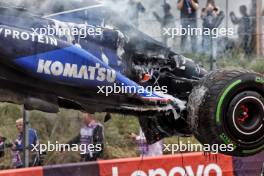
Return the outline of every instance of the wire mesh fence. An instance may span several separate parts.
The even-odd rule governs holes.
[[[191,32],[196,34],[198,46],[202,41],[205,35],[203,35],[205,27],[202,25],[203,21],[201,18],[191,19],[197,22],[195,29],[190,26],[185,28],[180,24],[183,19],[178,18],[171,21],[170,26],[163,26],[155,20],[146,19],[142,19],[138,28],[145,33],[149,35],[158,41],[163,42],[162,38],[167,37],[168,41],[167,45],[177,51],[182,52],[179,48],[181,48],[181,39],[183,35],[185,30],[193,31]],[[264,25],[263,30],[257,33],[255,26],[256,17],[244,17],[243,20],[246,21],[250,21],[250,25],[246,25],[242,24],[235,24],[229,27],[221,26],[213,28],[215,31],[210,30],[212,37],[217,39],[217,41],[221,40],[225,38],[232,40],[236,42],[239,42],[241,36],[248,36],[247,42],[253,42],[254,38],[260,37],[263,42],[264,38],[263,36],[264,32]],[[166,31],[169,27],[171,32],[173,28],[175,33],[174,32],[173,36],[167,36]],[[264,22],[264,16],[260,20]],[[191,37],[191,34],[187,34],[188,37]],[[213,33],[218,31],[218,34]],[[219,30],[221,32],[219,35]],[[225,31],[227,31],[224,36]],[[226,33],[228,32],[231,34]]]
[[[257,10],[256,1],[249,1],[238,2],[215,2],[219,5],[218,10],[222,13],[223,17],[215,27],[210,29],[210,35],[205,35],[205,30],[206,26],[205,24],[206,20],[201,11],[206,1],[201,1],[201,6],[197,13],[197,18],[187,20],[195,22],[195,26],[189,23],[187,27],[183,25],[184,18],[179,17],[180,12],[176,8],[176,2],[172,2],[168,1],[172,7],[171,9],[171,13],[174,17],[169,23],[169,25],[165,26],[150,15],[142,15],[138,28],[142,31],[171,48],[179,54],[185,54],[193,56],[201,56],[207,58],[207,62],[209,62],[211,57],[221,65],[223,61],[219,58],[224,58],[224,61],[236,58],[251,58],[256,57],[260,59],[261,55],[256,55],[263,53],[264,45],[264,18],[261,14],[257,14]],[[187,34],[183,35],[178,32],[186,29],[190,30],[196,30],[197,33],[193,35]],[[167,35],[168,28],[177,32],[170,36]],[[183,38],[188,38],[184,47],[183,45]],[[258,47],[260,49],[260,53],[256,53]],[[193,52],[193,45],[195,45],[196,50]],[[221,32],[226,31],[226,33],[219,34],[219,31]],[[235,59],[234,59],[233,62],[241,62]],[[165,10],[164,12],[160,12],[160,14],[165,14]],[[216,36],[214,31],[218,33]],[[195,42],[191,41],[195,39]]]

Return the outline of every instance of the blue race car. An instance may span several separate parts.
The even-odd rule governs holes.
[[[214,144],[225,145],[231,147],[221,152],[229,155],[242,156],[252,155],[263,150],[264,146],[264,75],[244,70],[219,70],[209,73],[191,60],[173,51],[132,26],[124,22],[111,11],[102,6],[94,6],[100,10],[93,8],[91,12],[99,14],[87,16],[86,22],[59,13],[55,16],[50,14],[45,17],[36,16],[21,8],[0,7],[0,101],[24,105],[26,109],[55,113],[61,108],[74,109],[92,113],[97,112],[130,114],[137,116],[148,143],[153,143],[165,137],[174,135],[189,136],[193,134],[203,144]]]

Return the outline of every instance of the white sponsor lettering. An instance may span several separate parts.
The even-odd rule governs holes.
[[[24,32],[23,32],[21,34],[21,39],[24,40],[29,40],[30,35],[29,37],[28,33]],[[19,31],[15,31],[17,32]],[[18,34],[19,34],[20,33],[18,33]]]
[[[212,163],[205,166],[206,165],[198,165],[198,167],[196,173],[195,173],[193,168],[191,167],[193,166],[178,167],[174,167],[170,170],[167,172],[165,169],[161,168],[153,169],[149,169],[148,172],[147,172],[140,170],[136,170],[131,173],[130,176],[173,176],[177,174],[177,175],[184,176],[188,175],[189,176],[208,176],[213,173],[217,175],[215,176],[222,176],[222,170],[219,165],[215,164],[216,163]],[[112,167],[112,176],[119,176],[119,174],[118,167]]]
[[[77,77],[78,75],[77,69],[78,71],[77,67],[78,68],[77,64],[71,64],[67,63],[66,62],[65,67],[63,74],[64,77],[68,77],[79,78]]]
[[[8,37],[6,36],[11,35],[11,30],[9,29],[5,29],[4,32],[4,37]]]
[[[19,40],[19,32],[14,30],[13,33],[13,38]]]
[[[26,32],[24,31],[22,32],[10,29],[2,28],[0,28],[0,35],[3,35],[5,38],[10,37],[13,39],[20,40],[36,42],[46,44],[57,46],[58,44],[58,40],[57,42],[56,38],[44,35],[37,34],[34,30],[33,34],[32,32]]]
[[[112,176],[118,176],[118,168],[116,167],[112,167]]]
[[[71,78],[75,78],[89,80],[96,80],[101,82],[103,81],[107,81],[111,83],[115,82],[116,78],[116,74],[115,70],[111,69],[107,69],[103,67],[100,67],[100,64],[98,63],[94,66],[81,65],[79,69],[77,64],[73,64],[67,63],[64,64],[58,61],[52,62],[54,61],[49,60],[39,59],[38,65],[37,72],[38,73],[46,74],[56,76],[61,76]]]
[[[139,171],[135,171],[130,175],[133,176],[149,176],[143,171],[137,170]]]
[[[82,66],[81,67],[78,74],[78,78],[88,79],[88,77],[87,66],[84,65]]]
[[[51,74],[50,70],[50,66],[52,62],[53,61],[49,61],[41,60],[40,58],[38,65],[37,73],[38,72],[39,73],[43,73],[44,72],[46,74]]]
[[[52,63],[51,68],[51,73],[55,76],[60,76],[63,72],[63,64],[61,62],[55,61],[57,62]]]

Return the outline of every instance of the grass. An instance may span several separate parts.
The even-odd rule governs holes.
[[[30,124],[32,128],[37,129],[38,134],[40,139],[40,143],[46,144],[49,139],[53,144],[57,141],[60,143],[66,143],[78,134],[80,129],[82,125],[82,113],[77,111],[61,109],[61,112],[57,114],[49,114],[36,111],[30,112]],[[138,123],[136,117],[130,116],[124,116],[116,114],[111,120],[104,124],[105,132],[105,150],[104,154],[103,159],[118,158],[130,157],[134,157],[138,155],[136,145],[130,140],[129,135],[131,133],[137,133],[139,124]],[[17,133],[15,125],[15,121],[21,116],[21,109],[19,106],[11,104],[4,103],[0,105],[0,133],[4,136],[8,138],[8,142],[12,142],[16,137]],[[55,164],[62,163],[77,162],[80,160],[78,152],[66,152],[62,153],[58,152],[50,152],[46,157],[45,164]],[[7,168],[10,164],[10,152],[7,148],[5,158],[0,158],[0,168]],[[105,113],[99,113],[95,114],[96,120],[103,122],[104,117]]]
[[[47,144],[49,139],[53,144],[57,141],[60,143],[66,143],[80,132],[78,131],[82,125],[82,113],[77,111],[61,109],[61,112],[57,114],[49,114],[36,111],[30,112],[30,126],[37,130],[41,143]],[[129,133],[138,133],[139,126],[137,118],[133,116],[129,116],[114,114],[112,119],[105,123],[103,123],[105,113],[97,113],[95,116],[97,120],[104,124],[105,133],[105,149],[103,159],[124,158],[138,156],[137,146],[133,143],[129,137]],[[21,107],[16,105],[4,103],[0,105],[0,121],[2,122],[0,125],[0,131],[11,143],[16,137],[17,133],[15,125],[16,119],[20,117],[22,112]],[[45,165],[64,163],[78,162],[80,160],[78,152],[49,152],[45,158]],[[5,169],[9,167],[10,163],[10,152],[7,148],[5,157],[0,159],[0,168]],[[179,139],[186,144],[188,141],[197,142],[194,138],[185,138],[172,137],[164,140],[164,143],[177,143]]]
[[[264,74],[264,56],[259,57],[255,56],[250,56],[248,57],[238,51],[235,51],[227,57],[225,57],[223,56],[216,59],[216,64],[218,69],[224,68],[235,69],[239,69],[237,68],[252,70],[259,73]],[[194,60],[205,68],[205,69],[209,70],[210,66],[210,58],[208,55],[202,54],[197,54],[187,53],[183,55]]]

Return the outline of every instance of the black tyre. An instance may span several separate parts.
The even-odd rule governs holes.
[[[220,150],[219,152],[230,155],[237,156],[247,156],[255,154],[263,150],[264,146],[264,77],[261,75],[256,73],[243,70],[220,70],[211,73],[201,80],[199,85],[194,88],[189,98],[188,107],[187,106],[188,114],[187,121],[196,138],[203,144],[217,144],[222,147],[224,143],[227,146],[232,146],[233,150],[228,149]]]

